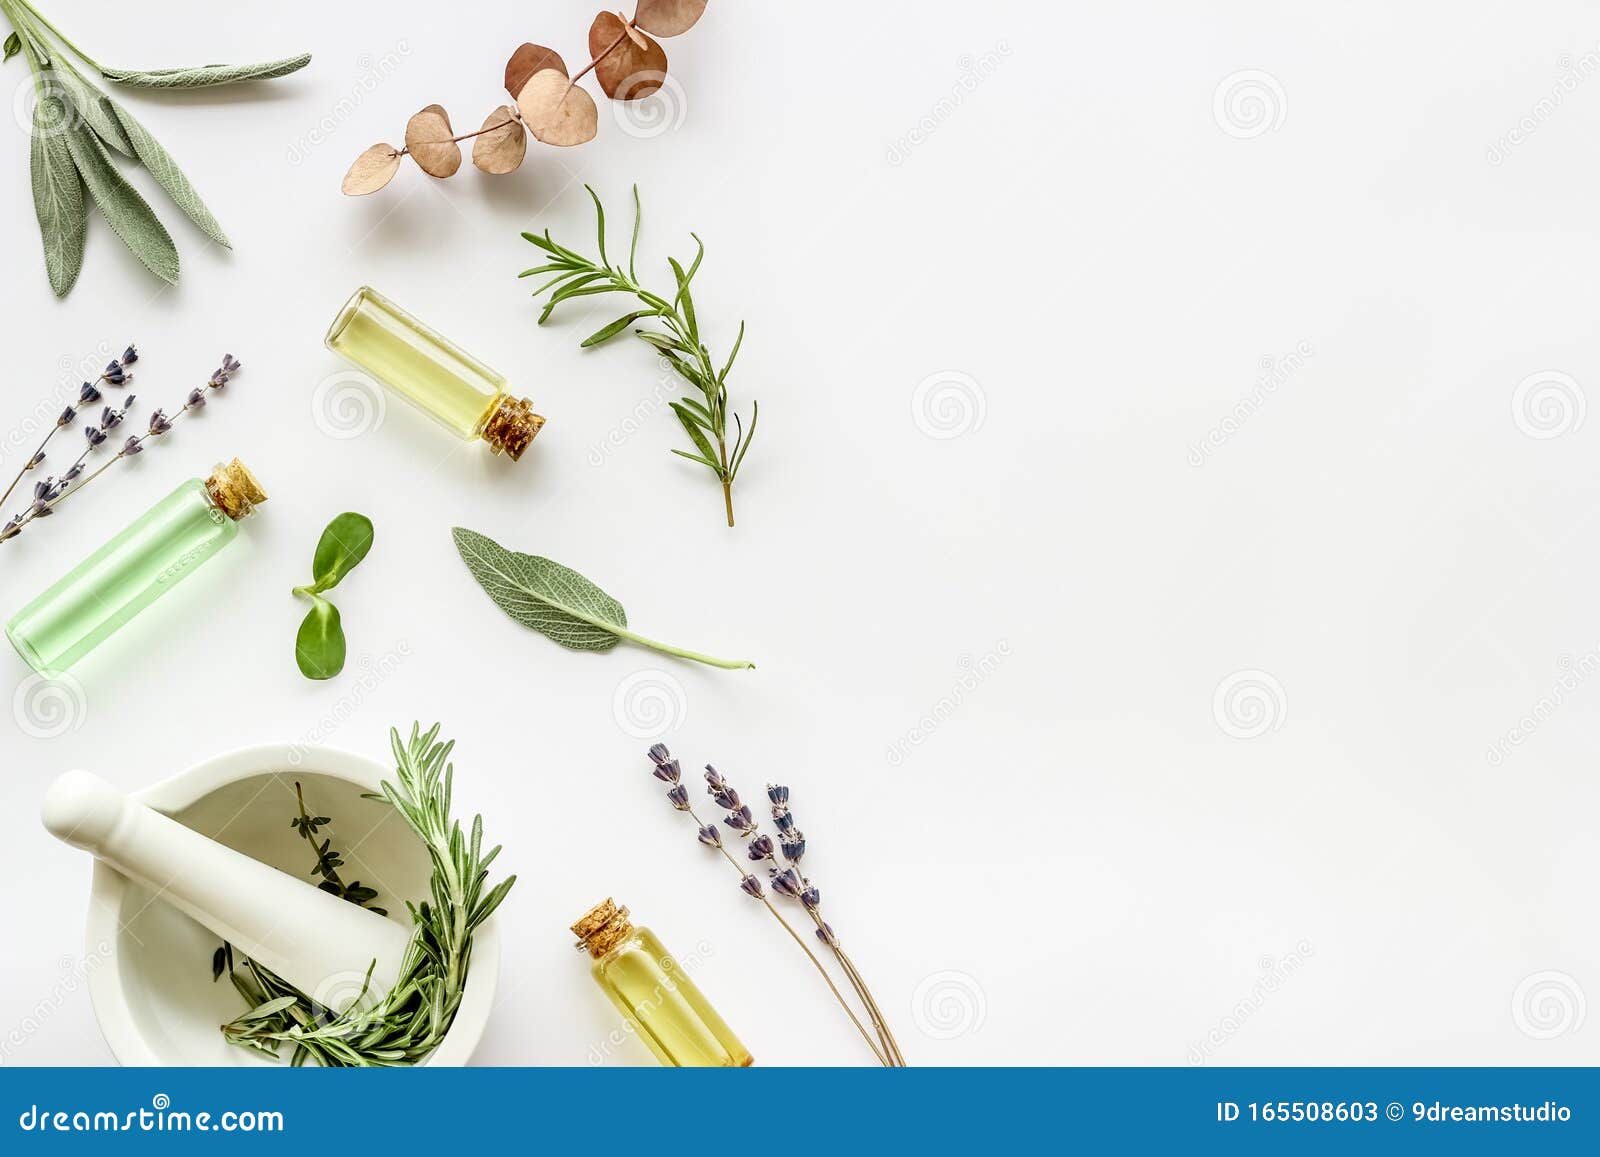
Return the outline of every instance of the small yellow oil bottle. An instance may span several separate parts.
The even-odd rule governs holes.
[[[512,397],[505,378],[369,287],[362,287],[346,302],[327,332],[325,345],[439,422],[463,440],[482,438],[493,451],[518,460],[546,421],[532,410],[530,399]]]
[[[682,1067],[735,1067],[752,1065],[751,1055],[649,928],[632,926],[627,911],[608,898],[571,926],[581,949],[586,949],[594,959],[591,973],[608,997],[663,1065]]]

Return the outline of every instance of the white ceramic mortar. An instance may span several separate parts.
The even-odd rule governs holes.
[[[316,855],[288,821],[296,814],[294,782],[302,783],[311,813],[333,817],[323,832],[344,857],[341,878],[376,888],[390,919],[410,929],[405,902],[429,898],[429,859],[423,846],[386,803],[359,798],[376,791],[394,769],[358,755],[330,748],[269,745],[238,750],[207,761],[131,796],[224,845],[313,883],[309,872]],[[218,1026],[244,1012],[244,1003],[225,975],[213,983],[209,961],[220,940],[212,933],[104,863],[95,862],[86,935],[89,989],[101,1031],[116,1059],[124,1065],[271,1065],[271,1060],[225,1042]],[[498,981],[501,947],[497,920],[493,916],[475,932],[471,968],[458,1012],[444,1040],[425,1063],[447,1066],[465,1065],[485,1030]]]

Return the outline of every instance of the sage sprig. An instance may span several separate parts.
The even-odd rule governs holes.
[[[693,386],[695,391],[669,404],[693,450],[675,449],[671,452],[708,468],[721,484],[728,527],[735,526],[731,489],[754,436],[759,407],[752,401],[750,426],[746,430],[738,413],[729,410],[726,380],[742,343],[745,328],[742,321],[730,352],[719,368],[703,341],[690,287],[706,251],[701,240],[691,232],[698,250],[686,269],[676,258],[667,260],[676,284],[670,298],[642,287],[635,270],[642,215],[637,186],[633,189],[634,215],[627,270],[607,258],[604,206],[593,189],[586,185],[596,210],[599,260],[585,257],[553,241],[547,229],[543,235],[525,232],[521,235],[549,256],[547,263],[520,272],[519,277],[553,274],[533,295],[551,292],[537,322],[543,325],[561,302],[599,294],[625,293],[646,307],[616,318],[581,342],[584,349],[605,343],[642,321],[656,321],[660,329],[634,328],[635,335],[653,346],[675,372]],[[726,425],[730,415],[736,425],[730,441]]]
[[[168,284],[177,281],[180,264],[174,241],[143,196],[122,177],[110,154],[121,153],[145,168],[168,196],[205,234],[223,246],[230,244],[224,231],[175,161],[132,114],[97,87],[73,61],[73,57],[106,81],[132,88],[193,88],[281,77],[306,66],[309,54],[259,64],[206,66],[149,71],[110,67],[87,55],[28,0],[0,0],[0,12],[14,29],[4,42],[4,60],[23,55],[32,74],[35,104],[31,127],[30,169],[48,279],[57,297],[68,294],[82,269],[89,201],[94,203],[113,230],[148,269]]]
[[[408,742],[391,729],[391,744],[396,766],[395,780],[382,782],[380,799],[387,801],[423,844],[432,863],[431,902],[406,903],[415,928],[394,987],[381,996],[364,989],[342,1014],[326,1008],[266,969],[246,959],[243,969],[229,972],[236,988],[252,1007],[221,1028],[226,1041],[279,1059],[281,1047],[289,1046],[292,1066],[311,1062],[330,1067],[389,1067],[415,1064],[425,1059],[445,1036],[459,1007],[469,970],[474,933],[498,907],[516,881],[514,874],[487,889],[488,868],[501,851],[498,845],[484,852],[482,816],[474,816],[469,835],[451,815],[453,765],[448,762],[454,743],[437,741],[439,725],[422,734],[415,723]]]
[[[509,551],[484,535],[457,526],[452,532],[456,547],[469,570],[493,601],[511,618],[572,650],[606,651],[623,639],[662,653],[726,669],[751,669],[755,664],[744,660],[725,660],[650,640],[628,629],[626,614],[620,603],[578,572],[542,557]]]
[[[374,537],[373,523],[365,516],[354,512],[345,512],[333,519],[324,530],[314,554],[312,583],[293,588],[292,594],[310,599],[312,604],[296,635],[295,654],[300,671],[310,680],[330,679],[341,671],[346,659],[346,641],[337,607],[322,595],[338,584],[370,551]]]

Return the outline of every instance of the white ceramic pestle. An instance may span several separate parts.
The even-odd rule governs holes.
[[[381,995],[391,988],[410,937],[406,928],[202,835],[126,796],[101,778],[85,771],[68,771],[51,784],[41,809],[44,826],[57,838],[89,852],[223,938],[242,954],[328,1007],[342,1012],[358,997],[367,968],[375,960],[370,991]]]

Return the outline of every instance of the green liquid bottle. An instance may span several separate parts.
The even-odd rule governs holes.
[[[61,674],[237,537],[239,521],[267,497],[253,476],[236,457],[230,464],[217,467],[209,477],[185,482],[16,614],[6,625],[6,634],[18,652],[36,670],[49,675]]]
[[[571,927],[582,949],[587,949],[594,959],[592,974],[613,1004],[663,1065],[682,1067],[735,1067],[752,1065],[751,1055],[649,928],[636,928],[628,921],[628,911],[607,898]]]
[[[369,287],[361,287],[345,304],[326,333],[326,346],[435,419],[462,440],[483,439],[493,451],[518,460],[546,421],[533,411],[529,399],[512,397],[505,378]]]

